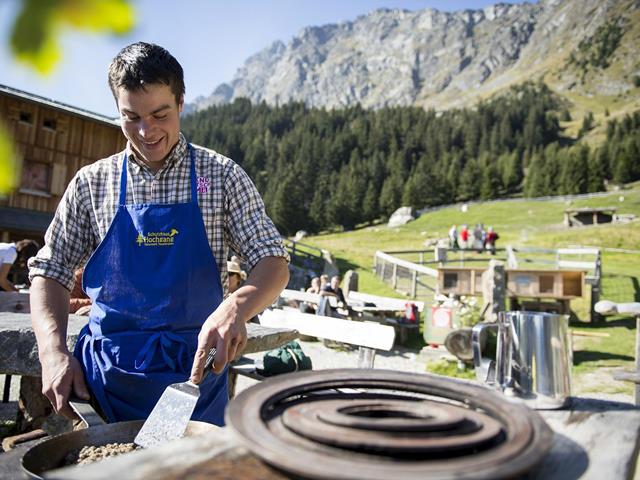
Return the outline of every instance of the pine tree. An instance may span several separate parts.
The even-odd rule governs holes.
[[[480,194],[481,169],[480,168],[475,160],[472,160],[467,162],[463,168],[458,189],[458,199],[464,201],[478,198]]]
[[[588,166],[588,181],[587,192],[597,192],[605,190],[604,180],[606,177],[606,166],[607,162],[606,157],[602,156],[601,152],[607,150],[601,148],[589,155]]]
[[[497,168],[492,164],[483,168],[480,190],[480,199],[487,200],[497,197],[500,191],[501,184]]]
[[[398,172],[394,172],[384,181],[380,196],[380,206],[381,212],[387,216],[391,215],[395,210],[401,206],[401,197],[403,190],[403,182]]]
[[[543,174],[545,165],[544,157],[537,151],[531,155],[530,164],[525,176],[524,192],[526,197],[538,197],[544,195],[544,178]]]
[[[569,194],[579,194],[587,192],[588,178],[588,169],[587,160],[588,152],[581,148],[571,148],[568,153],[562,169],[562,193]]]
[[[372,182],[370,182],[367,187],[364,198],[363,203],[363,220],[367,222],[371,222],[378,218],[379,214],[379,210],[378,199],[379,195],[377,190]]]

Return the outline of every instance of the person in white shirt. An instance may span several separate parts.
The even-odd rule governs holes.
[[[14,283],[28,283],[28,270],[27,263],[28,259],[36,255],[39,248],[38,244],[32,240],[25,239],[14,243],[0,243],[0,291],[18,291]],[[9,280],[10,272],[13,281]]]

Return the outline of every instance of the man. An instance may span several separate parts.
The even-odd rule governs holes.
[[[321,300],[318,306],[318,314],[327,316],[331,316],[339,318],[343,317],[337,312],[337,308],[331,306],[328,297],[335,297],[340,308],[348,308],[342,289],[340,287],[340,282],[341,280],[339,276],[333,276],[329,284],[324,285],[320,292]]]
[[[119,109],[122,130],[128,141],[126,150],[81,169],[68,186],[45,237],[46,245],[30,263],[32,320],[42,366],[43,391],[59,414],[73,416],[67,401],[72,390],[77,396],[94,399],[109,422],[147,417],[167,385],[190,378],[195,384],[201,381],[206,356],[213,346],[217,349],[213,371],[200,385],[201,395],[192,418],[222,425],[223,413],[228,398],[225,366],[246,344],[246,321],[272,303],[288,281],[287,253],[271,220],[266,216],[262,200],[244,171],[234,162],[214,152],[189,145],[180,132],[180,119],[185,93],[182,67],[165,49],[153,44],[137,43],[122,49],[109,66],[109,84]],[[74,269],[90,257],[83,274],[83,288],[93,302],[88,324],[81,332],[73,356],[66,347],[67,314]],[[225,298],[222,285],[226,279],[226,262],[230,247],[246,262],[251,273],[242,287]]]
[[[247,279],[246,274],[242,269],[239,262],[237,257],[233,256],[227,263],[228,281],[228,294],[232,294],[240,287],[242,282]]]

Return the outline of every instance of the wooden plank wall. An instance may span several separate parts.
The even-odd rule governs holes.
[[[110,125],[88,117],[83,117],[41,104],[0,93],[0,119],[6,126],[23,158],[23,162],[34,161],[50,164],[49,175],[49,191],[43,194],[15,191],[5,199],[0,199],[0,205],[43,212],[54,212],[67,185],[80,168],[124,149],[126,141],[119,127]],[[28,123],[24,117],[30,117]],[[47,127],[54,124],[55,128]]]

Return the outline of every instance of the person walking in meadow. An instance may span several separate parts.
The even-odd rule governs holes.
[[[458,249],[459,247],[458,238],[458,234],[456,225],[452,225],[448,233],[449,241],[449,245],[451,249]]]
[[[472,242],[473,242],[472,248],[481,253],[484,249],[484,230],[482,224],[478,223],[474,229]]]
[[[467,225],[462,225],[460,232],[459,239],[460,237],[460,245],[459,243],[460,248],[464,249],[468,248],[469,235],[469,231]]]
[[[489,226],[486,235],[486,249],[489,250],[492,255],[495,255],[496,249],[496,242],[499,237],[499,235],[494,230],[492,226]]]

